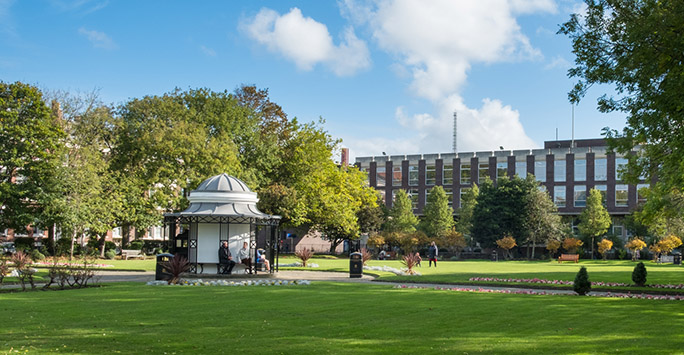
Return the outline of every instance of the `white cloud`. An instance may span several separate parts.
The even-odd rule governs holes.
[[[545,70],[560,69],[566,70],[570,68],[571,68],[572,64],[567,60],[561,56],[560,55],[551,59],[551,61],[547,63],[544,67]]]
[[[367,25],[379,47],[397,56],[399,65],[403,66],[410,74],[411,80],[410,87],[416,95],[430,100],[434,105],[436,113],[407,115],[402,108],[398,109],[396,117],[399,123],[414,134],[410,153],[451,151],[453,128],[453,111],[459,112],[458,143],[460,151],[497,149],[502,145],[508,149],[536,147],[535,143],[525,134],[517,111],[495,99],[485,98],[480,108],[468,108],[459,94],[467,80],[468,72],[473,64],[505,62],[543,59],[541,52],[532,45],[528,37],[522,32],[515,15],[538,13],[554,13],[558,10],[552,0],[490,0],[468,1],[438,0],[425,1],[413,0],[378,0],[373,2],[346,0],[340,2],[342,14],[353,23]],[[391,147],[386,147],[382,150],[395,150]]]
[[[103,1],[95,0],[51,0],[50,3],[55,7],[61,11],[70,12],[76,12],[85,15],[99,10],[105,8],[109,4],[108,0]]]
[[[207,47],[203,45],[200,45],[200,50],[207,56],[211,57],[215,57],[216,55],[216,53],[214,49]]]
[[[88,30],[82,27],[81,27],[78,32],[85,37],[91,42],[94,47],[109,50],[114,50],[118,48],[115,42],[107,35],[105,33],[93,30]]]
[[[298,8],[292,8],[289,13],[282,15],[273,10],[264,8],[252,18],[247,19],[239,26],[250,37],[266,47],[271,51],[279,54],[295,63],[300,70],[312,70],[314,66],[320,63],[328,67],[336,74],[340,76],[351,75],[370,66],[370,57],[365,42],[356,37],[352,28],[347,28],[342,35],[342,39],[340,45],[335,45],[331,36],[328,31],[327,26],[309,17],[304,17]]]
[[[12,37],[16,37],[16,32],[10,9],[15,1],[13,0],[0,0],[0,32]]]

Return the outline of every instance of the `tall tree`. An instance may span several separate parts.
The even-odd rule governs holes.
[[[569,36],[572,40],[576,66],[569,71],[569,76],[580,79],[569,94],[570,101],[574,103],[579,101],[590,87],[596,84],[611,84],[605,87],[615,87],[615,94],[601,96],[598,101],[598,109],[602,112],[621,111],[627,113],[627,123],[622,132],[606,130],[609,142],[617,151],[630,156],[629,175],[633,181],[641,175],[652,176],[657,175],[661,182],[670,187],[684,187],[684,125],[684,111],[681,104],[681,94],[684,90],[684,43],[681,39],[684,32],[684,22],[681,17],[684,12],[684,2],[677,0],[585,0],[587,7],[586,15],[575,14],[560,28],[559,33]],[[641,149],[634,155],[627,154],[638,145]]]
[[[532,188],[529,192],[526,205],[526,217],[524,221],[528,233],[526,240],[532,244],[531,253],[531,258],[534,259],[535,249],[536,244],[545,242],[551,239],[560,239],[563,229],[563,225],[556,206],[551,199],[548,193],[536,188]]]
[[[460,233],[468,240],[471,238],[471,230],[473,223],[473,214],[477,201],[479,193],[479,189],[478,185],[474,185],[461,197],[461,206],[458,210],[458,219],[455,224],[456,231]]]
[[[21,230],[34,223],[44,208],[46,199],[53,194],[58,185],[54,172],[62,163],[66,135],[57,118],[43,100],[42,93],[35,87],[18,82],[8,84],[0,81],[0,204],[2,208],[0,214],[0,229],[10,228]]]
[[[433,238],[438,238],[443,234],[450,230],[454,226],[453,209],[448,206],[448,198],[442,186],[436,186],[428,193],[426,204],[423,210],[423,217],[420,223],[420,229],[427,234],[428,237]]]
[[[419,221],[413,212],[412,201],[405,190],[398,190],[395,196],[392,207],[389,212],[388,220],[386,224],[386,230],[389,232],[410,233],[415,231]]]
[[[594,257],[594,252],[595,238],[604,235],[608,230],[611,224],[611,219],[609,214],[603,204],[603,198],[601,192],[596,189],[591,189],[588,197],[587,198],[587,205],[580,215],[580,221],[578,228],[581,234],[591,237],[592,249],[592,260]]]

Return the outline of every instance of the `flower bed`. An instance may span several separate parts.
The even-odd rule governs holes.
[[[76,263],[60,262],[56,263],[48,262],[33,262],[32,265],[43,266],[52,266],[56,264],[58,266],[78,267],[82,267],[85,265],[82,263]],[[89,263],[86,265],[90,267],[105,268],[114,267],[114,265],[104,264],[93,264]]]
[[[433,288],[420,286],[406,285],[398,285],[393,288],[406,289],[425,289],[444,290],[462,292],[473,292],[492,293],[513,294],[540,295],[560,295],[577,296],[573,294],[561,294],[552,292],[531,290],[509,290],[493,289],[473,288],[451,287],[435,287]],[[588,296],[598,297],[619,298],[647,299],[652,300],[661,300],[684,301],[684,295],[656,295],[642,294],[620,293],[611,293],[609,292],[604,294],[588,294]]]
[[[218,280],[204,281],[201,279],[183,279],[176,285],[181,286],[279,286],[302,285],[310,285],[311,281],[307,280],[253,280],[234,281],[228,280]],[[168,285],[167,281],[159,280],[147,282],[147,285],[155,286]]]
[[[527,283],[538,284],[561,285],[567,285],[571,286],[574,285],[574,281],[556,280],[548,280],[535,278],[531,279],[495,278],[487,277],[471,277],[469,281],[489,282],[512,283]],[[600,282],[591,282],[591,286],[606,287],[630,287],[630,284],[622,283]],[[675,284],[677,285],[669,284],[652,284],[645,287],[668,289],[684,289],[684,284]]]
[[[293,262],[295,263],[283,264],[278,264],[278,267],[302,267],[302,263],[298,262]],[[319,266],[318,264],[314,263],[307,263],[307,267],[312,268],[318,268]]]
[[[384,271],[393,273],[399,276],[420,276],[422,275],[418,272],[414,270],[414,274],[410,274],[406,272],[409,269],[404,268],[400,270],[392,267],[384,266],[381,267],[377,266],[364,266],[363,269],[366,270]]]

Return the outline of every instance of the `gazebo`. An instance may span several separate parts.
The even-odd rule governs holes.
[[[248,242],[250,256],[252,260],[251,272],[256,274],[256,249],[264,249],[271,265],[274,265],[278,251],[277,244],[277,234],[280,216],[262,213],[256,206],[258,199],[257,194],[251,191],[243,181],[224,173],[209,178],[202,182],[196,190],[191,191],[188,197],[191,206],[179,213],[169,213],[164,215],[164,221],[169,233],[172,253],[186,256],[190,264],[190,272],[198,274],[216,274],[218,270],[218,249],[223,241],[228,241],[230,250],[236,262],[240,262],[236,257],[244,242]],[[269,272],[274,272],[272,266]]]

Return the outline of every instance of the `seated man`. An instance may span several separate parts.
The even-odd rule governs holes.
[[[238,258],[239,262],[245,265],[247,269],[247,272],[251,274],[252,273],[251,268],[252,264],[252,260],[249,256],[248,247],[248,243],[244,241],[242,249],[239,250],[238,254]]]
[[[218,251],[219,259],[219,267],[218,274],[231,274],[232,270],[236,263],[232,260],[232,256],[227,241],[223,241],[221,246]]]

